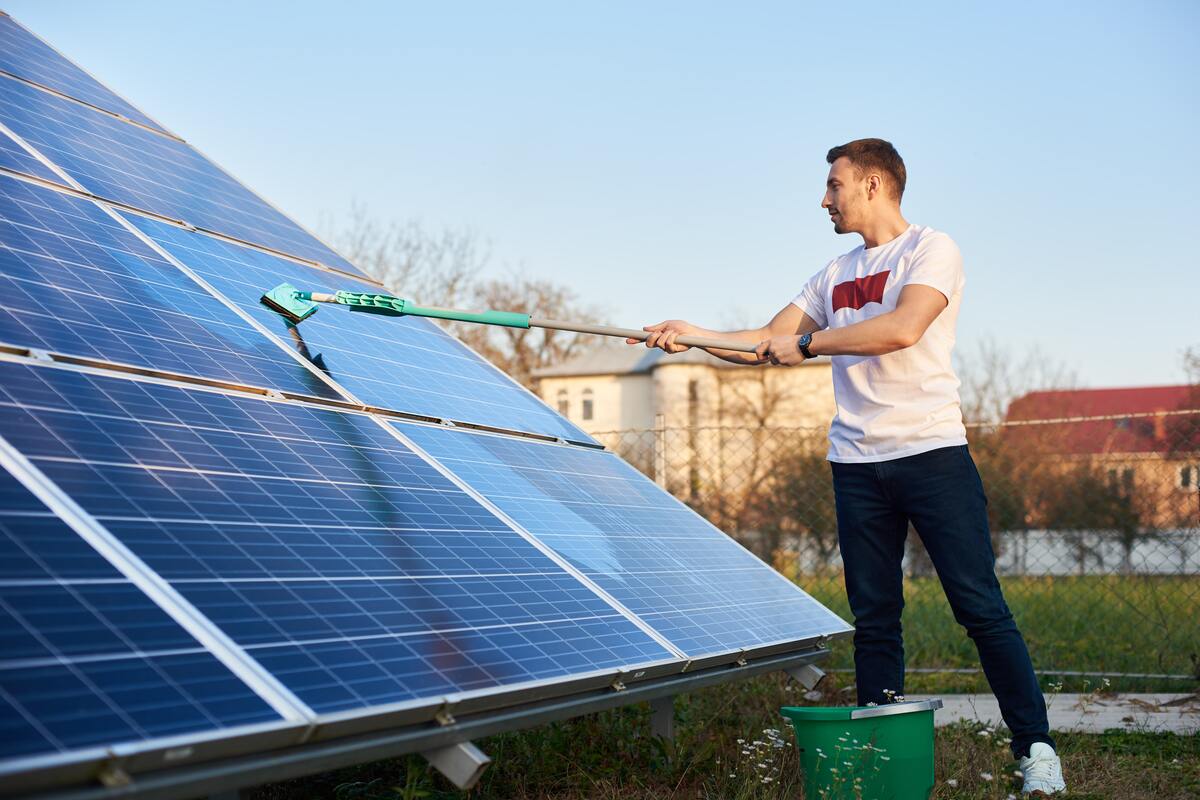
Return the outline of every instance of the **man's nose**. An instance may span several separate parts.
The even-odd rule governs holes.
[[[822,199],[821,204],[821,208],[829,208],[831,205],[831,203],[828,192],[826,192]]]

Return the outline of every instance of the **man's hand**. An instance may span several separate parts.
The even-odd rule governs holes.
[[[675,340],[681,335],[698,333],[699,329],[684,320],[670,320],[642,328],[651,334],[645,341],[645,345],[649,348],[659,347],[668,353],[679,353],[691,348],[687,345],[677,344]],[[638,344],[639,339],[626,339],[627,344]]]
[[[799,349],[799,337],[792,335],[774,337],[763,341],[757,345],[755,351],[760,363],[767,361],[775,365],[784,366],[797,366],[803,363],[806,359]]]

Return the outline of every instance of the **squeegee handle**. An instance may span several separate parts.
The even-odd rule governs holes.
[[[603,325],[579,323],[548,319],[530,318],[530,327],[538,327],[615,337],[628,338],[645,341],[651,334],[643,330],[623,328]],[[680,344],[704,348],[711,348],[750,353],[755,352],[756,345],[736,340],[687,335],[681,335],[674,340]]]
[[[419,316],[520,328],[537,327],[646,341],[650,334],[644,330],[530,317],[524,313],[491,310],[469,311],[436,307],[417,306],[410,301],[389,295],[340,291],[335,293],[296,291],[301,299],[319,303],[334,303],[386,314]],[[736,340],[684,335],[676,339],[677,344],[750,353],[755,352],[755,345]]]

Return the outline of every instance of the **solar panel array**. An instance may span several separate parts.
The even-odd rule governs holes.
[[[212,757],[221,741],[247,750],[431,719],[446,707],[479,711],[806,645],[850,630],[846,624],[444,331],[424,319],[383,319],[329,308],[297,327],[260,305],[260,294],[282,281],[313,290],[378,290],[354,267],[200,154],[0,13],[0,633],[0,782],[16,790],[72,779],[62,764],[97,766],[114,753],[176,759]]]

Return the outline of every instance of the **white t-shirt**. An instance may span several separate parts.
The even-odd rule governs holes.
[[[911,225],[895,239],[874,248],[859,247],[838,258],[810,279],[793,302],[823,328],[841,328],[894,310],[903,287],[914,283],[933,287],[947,297],[949,303],[914,346],[879,356],[831,356],[837,413],[830,427],[828,460],[847,463],[884,461],[922,453],[936,448],[966,444],[958,391],[959,381],[952,368],[951,357],[964,280],[960,250],[948,235],[924,226]]]

